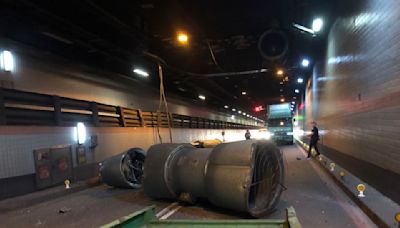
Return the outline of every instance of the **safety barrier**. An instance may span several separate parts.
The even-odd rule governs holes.
[[[84,122],[86,126],[105,127],[154,127],[159,126],[163,128],[168,127],[168,116],[171,121],[170,126],[176,128],[193,128],[216,129],[235,129],[258,128],[256,125],[248,125],[236,123],[182,115],[170,113],[162,112],[143,111],[139,109],[135,109],[117,106],[108,105],[95,102],[30,92],[0,88],[0,125],[25,125],[48,126],[75,126],[77,122]]]

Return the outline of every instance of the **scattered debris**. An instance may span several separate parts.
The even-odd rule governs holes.
[[[39,218],[37,222],[35,225],[36,227],[44,224],[44,222],[43,224]]]
[[[218,139],[213,139],[215,140],[198,140],[191,142],[191,145],[197,148],[213,148],[222,143],[222,141]]]
[[[60,214],[69,212],[71,209],[71,208],[64,207],[60,209],[59,212]]]

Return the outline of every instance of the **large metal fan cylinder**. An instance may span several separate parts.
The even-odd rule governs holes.
[[[148,150],[144,170],[143,186],[145,194],[153,198],[179,199],[194,202],[196,198],[205,198],[215,205],[233,210],[246,212],[256,217],[272,212],[276,206],[283,190],[284,172],[284,166],[281,153],[275,144],[269,141],[246,140],[237,142],[220,144],[214,148],[196,148],[188,144],[162,144],[154,145]]]

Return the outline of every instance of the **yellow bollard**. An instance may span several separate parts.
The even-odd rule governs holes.
[[[395,215],[395,219],[398,223],[398,227],[400,227],[400,212]]]
[[[66,190],[67,189],[71,188],[70,187],[70,182],[67,178],[64,182]]]
[[[366,188],[364,184],[359,184],[358,186],[357,184],[357,189],[359,192],[358,198],[359,197],[365,197],[364,193],[365,189]]]
[[[334,163],[330,163],[330,171],[332,171],[333,172],[335,168],[336,164]]]
[[[345,173],[342,169],[339,173],[339,175],[342,179],[343,177],[344,179]]]

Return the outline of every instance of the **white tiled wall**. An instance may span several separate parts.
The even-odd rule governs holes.
[[[29,127],[28,131],[23,127],[0,127],[0,178],[5,178],[35,173],[33,154],[33,150],[40,148],[47,148],[55,146],[69,144],[73,145],[73,159],[76,166],[75,149],[76,143],[74,127]],[[99,162],[110,156],[120,153],[134,147],[139,147],[147,150],[152,144],[159,143],[155,129],[151,128],[88,128],[88,136],[97,135],[98,139],[98,145],[95,150],[94,155],[88,150],[89,139],[86,143],[88,162]],[[174,143],[188,143],[196,140],[213,139],[218,138],[222,140],[221,130],[193,129],[172,129]],[[244,130],[225,130],[225,138],[230,141],[240,140],[244,140]],[[159,129],[164,142],[169,142],[169,136],[168,129]]]
[[[362,160],[372,163],[385,169],[400,173],[400,51],[400,26],[396,26],[400,18],[400,6],[397,0],[365,0],[364,8],[350,15],[339,18],[334,24],[329,34],[327,55],[324,66],[319,70],[314,72],[312,84],[306,99],[306,114],[308,123],[313,119],[317,120],[321,129],[325,130],[327,134],[323,138],[324,145]]]

